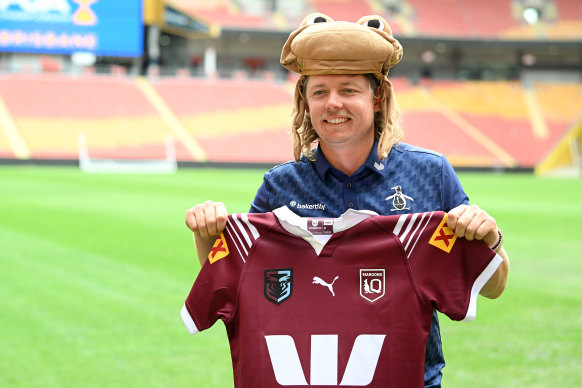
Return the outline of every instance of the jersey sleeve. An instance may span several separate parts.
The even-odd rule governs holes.
[[[248,260],[251,247],[254,242],[259,237],[257,229],[250,223],[246,214],[230,215],[225,231],[218,236],[208,256],[208,260],[204,264],[195,281],[181,311],[181,317],[191,335],[211,327],[219,318],[227,323],[235,313],[240,279],[245,269],[245,265]]]
[[[469,241],[463,238],[457,238],[453,231],[446,226],[446,213],[442,212],[402,215],[402,225],[399,237],[403,243],[408,259],[412,275],[422,295],[439,311],[454,320],[460,320],[469,321],[475,318],[477,298],[481,289],[490,278],[503,260],[482,241]]]

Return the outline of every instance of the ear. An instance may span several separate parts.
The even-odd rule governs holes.
[[[381,98],[378,98],[374,97],[374,112],[378,112],[382,110],[381,103]]]
[[[374,112],[378,112],[382,110],[382,99],[381,95],[382,91],[382,86],[380,85],[374,93],[373,98],[374,108]],[[376,97],[379,96],[381,97]]]

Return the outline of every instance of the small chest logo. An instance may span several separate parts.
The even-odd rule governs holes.
[[[360,269],[360,295],[365,299],[371,302],[375,302],[377,300],[381,298],[385,295],[385,269]]]
[[[264,284],[264,294],[267,299],[268,300],[278,305],[291,297],[293,285],[293,269],[270,269],[265,271]]]
[[[388,200],[392,199],[392,203],[393,207],[390,211],[409,210],[411,209],[407,205],[407,200],[414,201],[412,197],[403,194],[401,186],[398,185],[390,189],[395,190],[395,194],[389,196],[384,200]]]

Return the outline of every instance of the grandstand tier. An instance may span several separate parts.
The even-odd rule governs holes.
[[[34,75],[5,75],[0,78],[0,94],[3,104],[3,130],[0,134],[0,157],[11,158],[19,154],[13,139],[20,138],[32,158],[77,158],[77,138],[79,131],[86,134],[89,151],[92,157],[127,158],[164,158],[166,136],[176,138],[176,159],[183,161],[204,160],[226,162],[281,162],[291,158],[291,146],[288,134],[292,99],[292,86],[268,80],[161,78],[151,80],[114,76],[77,77],[38,74]],[[477,82],[424,80],[415,86],[405,78],[394,78],[392,82],[403,114],[404,141],[446,154],[456,166],[478,166],[533,167],[545,157],[579,118],[582,86],[577,84],[537,83],[529,89],[514,81],[483,81]],[[11,130],[7,130],[7,123],[12,123]]]

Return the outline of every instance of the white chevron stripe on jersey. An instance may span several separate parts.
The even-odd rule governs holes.
[[[248,214],[244,213],[242,215],[241,213],[241,218],[243,221],[248,227],[255,240],[259,238],[260,236],[259,232],[258,231],[255,227],[248,219]]]
[[[242,260],[246,263],[246,262],[245,258],[248,256],[248,252],[245,248],[243,243],[241,239],[236,232],[236,230],[232,227],[232,223],[231,222],[227,222],[226,229],[227,233],[232,237],[232,240],[233,244],[237,250]],[[241,247],[243,249],[244,253],[241,251]]]
[[[403,244],[408,234],[412,228],[418,216],[418,213],[414,213],[408,223],[404,232],[400,238],[400,240]]]
[[[258,231],[248,219],[247,214],[234,214],[230,216],[232,222],[227,222],[227,230],[230,235],[233,236],[232,240],[242,260],[246,263],[246,258],[247,258],[251,247],[253,243],[260,235]],[[239,216],[243,221],[239,220]]]
[[[408,246],[409,247],[411,242],[413,241],[417,241],[418,239],[418,235],[417,237],[416,234],[417,233],[420,226],[421,226],[426,214],[427,213],[422,213],[421,216],[421,218],[417,224],[415,229],[410,236],[410,237],[405,247],[405,250],[408,250]],[[416,236],[416,240],[414,237]]]
[[[399,239],[402,243],[408,258],[410,258],[411,254],[415,247],[419,239],[432,217],[433,213],[423,213],[407,214],[400,216],[400,217],[393,231],[393,232]],[[420,214],[420,219],[417,218]],[[424,223],[425,217],[426,221]]]
[[[398,236],[400,233],[401,229],[405,222],[408,215],[406,214],[404,214],[400,216],[396,225],[393,231],[394,235]]]
[[[245,239],[246,245],[247,245],[249,249],[252,245],[251,237],[245,229],[238,217],[240,217],[240,214],[234,214],[232,217],[235,222],[238,229],[241,233],[242,237]]]
[[[411,241],[412,241],[412,237],[406,247],[406,251],[409,258],[410,257],[418,241],[423,234],[425,229],[428,225],[434,213],[435,212],[430,212],[432,213],[424,213],[422,218],[416,230],[415,231],[416,238],[411,248],[408,251],[408,247]],[[422,226],[422,219],[423,219],[426,218],[426,222]],[[422,229],[417,234],[417,230],[421,227]],[[428,217],[424,216],[428,215]]]

